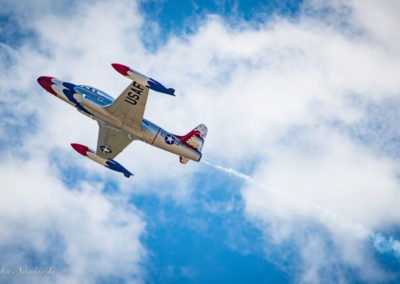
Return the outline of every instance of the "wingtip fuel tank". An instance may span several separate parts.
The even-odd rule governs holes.
[[[37,79],[38,82],[42,87],[43,88],[50,93],[56,96],[57,96],[57,94],[52,87],[55,83],[51,80],[56,78],[48,76],[42,76]]]
[[[76,151],[83,156],[88,158],[91,160],[108,168],[115,171],[120,172],[126,177],[128,178],[134,174],[130,172],[120,164],[114,160],[105,159],[96,155],[94,151],[87,147],[87,146],[76,143],[71,143],[72,148]]]
[[[173,96],[175,96],[174,91],[175,93],[175,89],[171,88],[167,88],[163,85],[157,81],[139,72],[134,70],[127,66],[117,63],[112,63],[113,68],[119,73],[124,76],[134,81],[136,81],[155,91]]]

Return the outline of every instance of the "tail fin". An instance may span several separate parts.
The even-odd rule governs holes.
[[[206,137],[208,129],[207,128],[204,124],[201,124],[187,134],[183,136],[180,136],[174,135],[178,138],[185,144],[190,147],[199,152],[201,152],[203,147],[204,141]]]

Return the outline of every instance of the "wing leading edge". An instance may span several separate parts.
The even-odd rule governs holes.
[[[103,108],[120,120],[121,124],[133,128],[140,129],[142,122],[145,108],[149,91],[149,89],[162,93],[175,96],[173,88],[167,88],[159,82],[128,67],[114,62],[112,65],[117,72],[133,81],[115,101],[110,105]]]
[[[120,120],[122,124],[134,128],[141,128],[143,117],[148,95],[149,89],[144,85],[134,80],[123,92],[111,105],[104,107],[107,111]]]

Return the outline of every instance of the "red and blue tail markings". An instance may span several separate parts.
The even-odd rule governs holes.
[[[207,131],[207,127],[203,124],[201,124],[187,134],[183,136],[175,135],[174,136],[176,137],[183,143],[187,146],[200,153],[203,147],[205,137],[206,139]]]

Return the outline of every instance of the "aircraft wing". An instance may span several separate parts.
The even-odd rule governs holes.
[[[119,130],[105,125],[99,122],[99,132],[97,145],[96,154],[97,155],[103,158],[109,159],[113,159],[127,146],[133,141],[127,134]]]
[[[133,128],[141,128],[142,122],[143,117],[148,95],[150,89],[145,85],[137,81],[133,81],[114,102],[110,105],[104,108],[115,117],[119,119],[123,125],[126,125]]]

